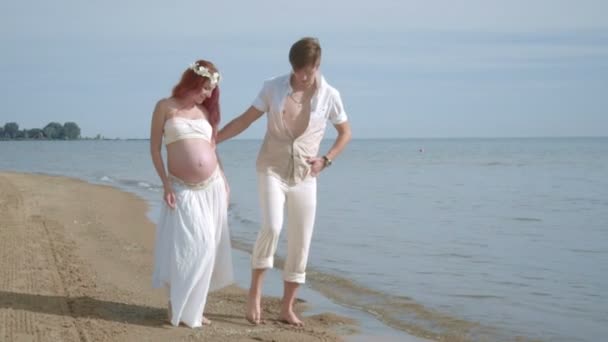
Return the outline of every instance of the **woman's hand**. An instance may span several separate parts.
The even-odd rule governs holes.
[[[165,202],[171,209],[175,209],[176,207],[176,198],[175,194],[173,190],[170,186],[164,186],[164,194],[163,198]]]
[[[316,177],[325,167],[325,161],[323,158],[319,157],[309,157],[307,160],[308,164],[312,167],[310,167],[311,171],[311,176]]]

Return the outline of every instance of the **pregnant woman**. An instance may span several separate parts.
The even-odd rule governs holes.
[[[219,100],[219,72],[211,62],[199,60],[186,69],[179,83],[174,87],[171,97],[158,101],[154,110],[151,127],[150,145],[153,164],[163,184],[164,200],[156,232],[155,261],[153,279],[153,287],[166,287],[168,295],[168,313],[171,324],[177,327],[181,322],[192,328],[211,323],[203,315],[208,292],[227,286],[233,281],[233,275],[227,215],[229,188],[217,158],[215,140],[220,119]],[[163,160],[161,150],[163,140],[166,147],[167,171]]]

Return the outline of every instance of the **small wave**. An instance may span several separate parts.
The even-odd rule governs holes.
[[[139,186],[137,185],[141,182],[138,180],[134,180],[123,179],[119,180],[119,183],[124,185],[131,186]]]
[[[162,190],[162,186],[153,184],[145,181],[140,180],[124,179],[116,179],[110,176],[102,176],[99,180],[106,183],[110,183],[121,188],[136,188],[149,190],[155,192]]]
[[[118,183],[125,186],[132,187],[142,188],[152,190],[159,189],[163,188],[161,186],[152,184],[144,181],[138,180],[125,179],[122,179],[118,180]]]
[[[489,245],[486,243],[471,241],[459,241],[458,244],[468,246],[472,246],[484,248],[488,247]]]
[[[542,219],[538,218],[526,217],[513,217],[512,220],[526,222],[542,222]]]
[[[428,256],[437,257],[442,257],[457,258],[470,259],[474,257],[473,255],[457,253],[441,253],[437,254],[431,254]]]
[[[501,162],[495,161],[497,162],[493,162],[481,163],[482,166],[493,167],[507,166],[510,167],[520,167],[527,166],[528,164],[520,162],[515,163],[505,162]]]
[[[113,183],[114,181],[111,177],[107,176],[104,176],[99,179],[99,180],[103,182]]]
[[[237,213],[235,213],[235,210],[229,210],[230,212],[230,218],[242,224],[247,225],[256,225],[258,224],[254,221],[243,217]]]
[[[454,297],[464,298],[475,299],[483,300],[486,299],[503,299],[506,297],[494,295],[470,294],[451,294],[447,296]]]
[[[471,260],[470,262],[474,264],[490,264],[494,262],[490,260],[482,260],[478,259],[476,260]]]
[[[568,250],[575,253],[584,254],[601,254],[608,253],[608,251],[604,250],[597,250],[579,249],[570,249]]]
[[[247,225],[255,225],[256,223],[255,221],[244,218],[239,218],[239,222]]]
[[[510,281],[488,281],[491,283],[504,286],[515,287],[530,287],[530,285],[525,283],[514,282]]]
[[[602,296],[598,294],[585,293],[584,296],[592,298],[599,298]]]

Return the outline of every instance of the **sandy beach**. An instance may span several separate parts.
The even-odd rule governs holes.
[[[211,326],[200,329],[191,329],[181,326],[176,328],[166,323],[166,300],[163,291],[151,288],[152,259],[155,227],[146,217],[147,203],[133,195],[108,186],[94,185],[70,178],[14,173],[0,173],[0,299],[0,340],[17,342],[36,341],[341,341],[346,335],[357,332],[356,322],[348,318],[326,313],[308,316],[305,312],[306,303],[300,302],[296,308],[304,313],[305,328],[295,328],[274,320],[278,316],[279,298],[264,297],[266,325],[252,326],[243,317],[245,294],[243,289],[233,286],[211,294],[205,314],[212,322]]]

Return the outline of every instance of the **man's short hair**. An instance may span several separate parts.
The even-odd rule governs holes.
[[[303,68],[307,66],[313,66],[317,64],[320,60],[321,56],[321,49],[319,41],[317,38],[309,37],[304,37],[299,40],[293,44],[289,52],[289,60],[294,70],[298,70]]]

